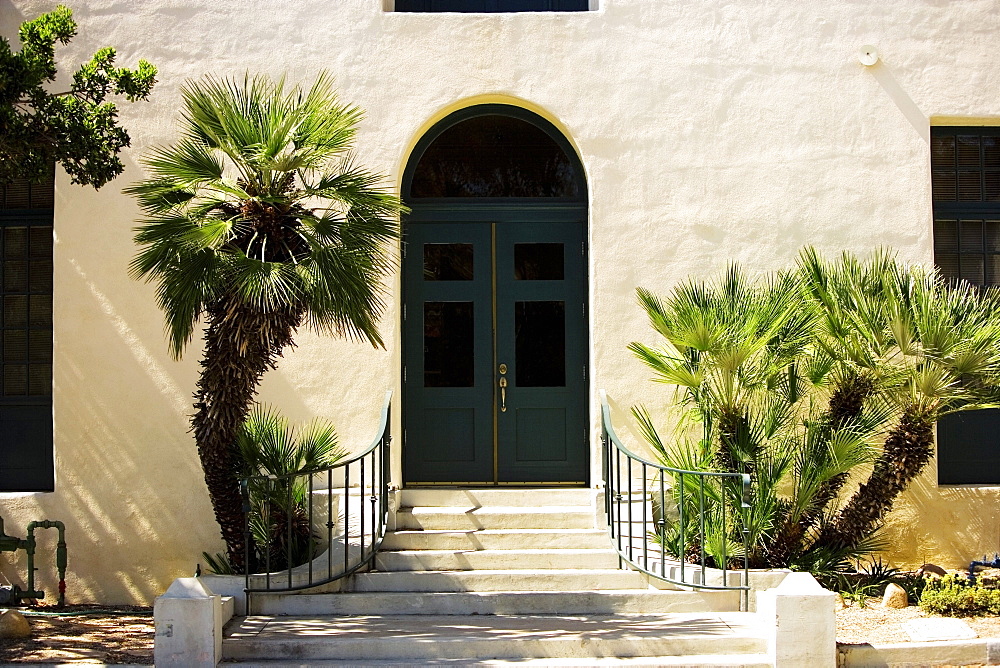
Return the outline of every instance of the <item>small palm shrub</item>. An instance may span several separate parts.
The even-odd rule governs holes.
[[[853,396],[863,384],[860,374],[844,368],[827,350],[815,344],[819,315],[810,307],[805,287],[796,272],[786,272],[758,281],[732,266],[718,282],[688,281],[663,298],[640,288],[638,298],[662,340],[658,349],[635,342],[630,349],[657,374],[656,380],[675,386],[681,411],[671,439],[664,438],[647,410],[639,406],[633,411],[641,432],[663,464],[683,470],[736,472],[750,475],[752,488],[749,508],[741,509],[742,489],[738,482],[706,483],[707,503],[702,507],[692,486],[701,486],[691,475],[671,487],[671,503],[688,518],[705,518],[706,554],[717,567],[747,556],[751,568],[804,566],[810,570],[836,572],[850,568],[850,561],[864,556],[881,546],[869,537],[848,546],[814,546],[812,538],[827,517],[826,507],[851,469],[875,459],[874,444],[887,417],[884,404]],[[694,535],[681,536],[679,526],[667,515],[662,539],[675,556],[701,551]],[[721,517],[741,517],[748,531],[745,551],[739,533],[722,534]],[[739,523],[730,522],[729,531],[740,531]]]
[[[950,616],[1000,615],[1000,590],[988,588],[979,583],[972,584],[966,579],[950,574],[938,580],[928,580],[919,601],[920,607],[927,612]]]
[[[241,478],[249,478],[247,489],[250,503],[249,523],[255,562],[273,571],[301,565],[311,560],[316,555],[317,537],[309,521],[308,476],[295,474],[329,467],[348,454],[339,445],[335,427],[319,419],[297,431],[289,425],[288,420],[269,407],[257,405],[253,408],[239,433],[234,448]],[[204,554],[208,567],[217,573],[233,572],[226,556]]]

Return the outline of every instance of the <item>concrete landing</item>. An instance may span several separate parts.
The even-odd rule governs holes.
[[[556,659],[552,658],[519,660],[422,660],[416,663],[412,661],[355,661],[324,660],[298,661],[227,661],[225,665],[237,665],[246,668],[310,668],[314,666],[327,666],[345,668],[412,668],[416,665],[423,666],[443,666],[460,667],[483,666],[547,666],[573,668],[602,668],[610,666],[626,666],[630,668],[773,668],[772,664],[759,655],[702,655],[690,657],[669,656],[665,657],[587,659]],[[9,664],[13,668],[22,664]]]
[[[229,659],[263,662],[298,660],[373,661],[411,660],[452,661],[481,661],[494,659],[541,660],[559,659],[644,658],[645,666],[654,662],[648,657],[684,657],[690,665],[709,665],[697,662],[698,655],[738,656],[742,658],[756,658],[747,665],[759,664],[766,647],[762,630],[757,627],[755,616],[747,613],[560,616],[430,616],[277,617],[257,616],[235,619],[226,628],[223,653]]]

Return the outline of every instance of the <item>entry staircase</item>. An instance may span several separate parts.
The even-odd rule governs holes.
[[[372,570],[353,574],[336,585],[341,589],[254,596],[252,615],[233,619],[226,628],[223,646],[224,660],[246,666],[350,665],[355,666],[501,664],[505,663],[576,666],[631,665],[666,666],[769,666],[764,635],[753,614],[739,611],[740,592],[669,589],[634,570],[623,569],[596,510],[603,507],[596,489],[501,489],[479,490],[421,489],[400,491],[394,530],[388,531]]]

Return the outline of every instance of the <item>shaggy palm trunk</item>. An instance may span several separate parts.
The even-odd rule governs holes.
[[[853,375],[841,383],[832,394],[829,401],[828,418],[832,429],[838,429],[861,416],[865,402],[875,392],[875,382],[866,376]],[[817,523],[827,505],[836,498],[850,474],[845,472],[831,478],[821,485],[814,498],[809,510],[805,513],[802,519],[805,528],[811,528]]]
[[[816,526],[828,504],[835,499],[850,475],[846,472],[834,476],[821,484],[806,509],[797,521],[787,519],[778,530],[768,555],[769,567],[787,567],[805,548],[804,542],[809,531]],[[839,384],[830,397],[827,414],[827,419],[830,432],[859,417],[863,409],[865,402],[875,389],[873,381],[865,376],[852,375]]]
[[[205,348],[195,398],[192,426],[213,509],[225,543],[229,560],[237,574],[255,570],[254,549],[248,550],[252,563],[245,564],[244,515],[239,485],[239,468],[234,449],[237,433],[245,420],[263,374],[269,369],[273,369],[286,346],[292,345],[294,332],[301,322],[305,309],[271,312],[252,309],[232,298],[227,298],[207,308],[208,325],[205,335]]]
[[[714,457],[715,464],[721,471],[744,473],[751,475],[755,473],[754,465],[755,459],[748,451],[754,447],[750,443],[748,421],[740,408],[724,408],[719,411],[718,421],[719,439],[719,445]]]
[[[819,540],[826,545],[850,546],[859,544],[879,526],[897,497],[925,467],[933,455],[933,419],[915,407],[911,407],[905,411],[898,424],[888,435],[882,453],[876,461],[874,468],[867,481],[862,484],[831,524],[822,529]]]

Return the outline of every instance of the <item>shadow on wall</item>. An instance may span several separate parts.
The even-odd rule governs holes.
[[[46,518],[66,523],[68,550],[67,599],[71,602],[150,603],[174,578],[191,574],[203,551],[223,550],[188,425],[202,344],[195,338],[181,363],[170,359],[160,311],[155,307],[154,288],[129,279],[126,269],[135,251],[132,228],[139,213],[133,202],[119,193],[121,188],[140,177],[140,167],[125,153],[126,173],[100,191],[69,184],[65,174],[58,175],[56,198],[54,395],[56,486],[54,494],[0,494],[0,512],[9,534],[24,538],[27,522]],[[52,599],[56,596],[55,531],[37,531],[37,583]],[[280,397],[280,409],[299,414],[307,412],[296,390],[280,373],[268,373],[269,396]],[[24,585],[26,566],[23,553],[1,553],[0,580]],[[16,30],[26,16],[9,3],[0,3],[0,33],[16,42]],[[125,107],[121,119],[127,128],[137,118]]]
[[[937,486],[936,469],[933,465],[927,468],[895,505],[886,530],[886,535],[893,542],[890,557],[895,567],[918,566],[930,560],[947,569],[966,568],[970,561],[981,559],[985,553],[992,559],[994,553],[1000,550],[1000,487],[980,486]]]
[[[203,552],[223,550],[188,423],[201,348],[199,337],[192,342],[182,363],[170,359],[161,314],[155,305],[152,288],[127,277],[127,265],[135,251],[131,238],[136,209],[112,184],[98,193],[69,185],[64,175],[59,178],[56,208],[54,393],[56,492],[45,494],[2,495],[0,509],[9,533],[23,538],[26,524],[32,520],[57,519],[66,523],[68,551],[67,600],[71,602],[150,603],[177,577],[191,575]],[[51,597],[55,597],[54,532],[39,531],[37,584]],[[9,552],[0,557],[0,572],[11,581],[22,584],[27,571],[22,553],[15,562]],[[283,404],[296,400],[294,389],[276,377]],[[139,169],[131,162],[117,184],[135,180]],[[72,211],[65,193],[72,193]]]
[[[22,22],[26,19],[25,15],[10,3],[7,2],[0,4],[0,35],[8,39],[16,49],[18,34],[18,28]]]
[[[866,68],[876,80],[925,143],[930,144],[930,124],[929,119],[919,108],[909,95],[902,88],[890,70],[880,59],[873,65]]]

